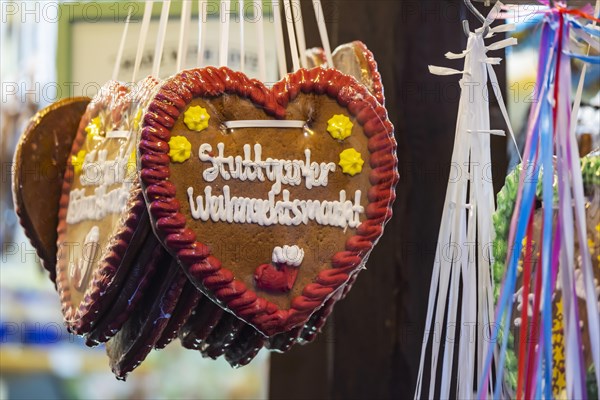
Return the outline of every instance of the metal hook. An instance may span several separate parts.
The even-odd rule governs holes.
[[[470,33],[470,29],[468,19],[467,21],[466,19],[462,21],[463,29],[464,32],[468,39]]]
[[[486,19],[475,7],[470,0],[463,0],[467,8],[485,27],[483,33],[483,37],[487,36],[489,32],[489,26],[486,25]],[[467,38],[470,32],[469,25],[468,21],[464,20],[463,23],[463,29]]]

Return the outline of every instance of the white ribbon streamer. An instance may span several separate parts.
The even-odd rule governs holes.
[[[460,53],[455,53],[449,52],[445,53],[445,57],[448,59],[461,59],[465,57],[467,53],[466,49],[465,51],[464,51]]]
[[[132,10],[130,6],[121,39],[114,67],[113,69],[112,80],[117,80],[118,78],[121,62],[128,31]]]
[[[190,20],[191,20],[191,5],[190,1],[183,1],[182,4],[181,18],[180,33],[178,45],[176,70],[179,71],[184,67],[186,63],[187,51],[189,41],[188,37]]]
[[[293,17],[292,12],[290,0],[284,0],[284,12],[286,20],[286,24],[288,36],[290,50],[292,61],[292,65],[293,71],[297,71],[300,67],[298,51],[298,47],[296,43],[296,37],[294,29]]]
[[[287,71],[287,67],[286,58],[285,48],[283,36],[283,31],[281,19],[281,13],[279,4],[279,0],[272,0],[272,9],[274,18],[275,32],[276,45],[278,65],[280,78],[284,77]]]
[[[303,68],[308,68],[306,56],[305,58],[306,46],[306,42],[304,29],[303,22],[302,11],[301,7],[300,0],[292,0],[293,15],[298,47],[298,52],[300,56],[300,63]]]
[[[152,72],[152,76],[159,78],[160,65],[162,60],[162,55],[164,47],[165,38],[168,19],[171,1],[169,0],[165,0],[162,6],[160,19],[159,24],[159,28],[158,35],[156,40],[156,44],[154,56],[154,60]]]
[[[254,7],[254,15],[257,25],[258,56],[258,61],[259,77],[261,81],[266,82],[266,58],[264,38],[264,19],[262,9],[262,1],[256,1],[253,3]]]
[[[487,51],[500,49],[515,44],[516,40],[511,38],[494,43],[486,48],[482,36],[484,29],[479,29],[469,35],[466,50],[460,53],[445,53],[448,59],[465,59],[463,71],[445,67],[429,66],[429,72],[438,75],[449,75],[462,74],[461,89],[452,160],[452,164],[467,169],[448,182],[429,296],[425,331],[419,368],[415,398],[421,398],[427,349],[431,345],[431,357],[429,387],[429,397],[472,399],[476,390],[473,382],[479,382],[488,348],[492,325],[494,320],[491,266],[493,259],[491,244],[494,239],[492,216],[495,208],[494,192],[491,180],[484,168],[491,165],[490,135],[505,135],[504,131],[490,128],[488,95],[482,88],[486,88],[489,79],[513,140],[514,136],[492,65],[499,63],[501,59],[487,57]],[[454,366],[454,340],[458,340],[458,366]],[[451,382],[456,378],[456,392],[450,393]],[[512,27],[506,26],[490,32],[509,31]],[[442,356],[440,352],[440,343],[442,339],[446,341]],[[487,24],[493,20],[490,15],[501,6],[497,5],[487,18]],[[440,334],[445,331],[447,336],[441,339]]]
[[[318,28],[321,40],[325,53],[328,66],[333,67],[333,61],[331,49],[324,16],[322,5],[320,0],[313,0],[313,6],[317,23]]]
[[[202,67],[204,64],[204,45],[207,17],[207,4],[205,0],[198,0],[199,13],[198,30],[198,40],[197,63],[197,67]]]
[[[240,20],[239,25],[240,31],[239,29],[240,35],[240,71],[244,73],[245,67],[245,31],[244,27],[245,21],[244,22],[245,17],[244,12],[244,0],[239,0],[238,4],[239,10],[239,16]]]
[[[228,66],[229,35],[230,17],[230,9],[226,9],[226,5],[229,4],[231,7],[231,0],[227,1],[229,2],[221,1],[221,6],[220,10],[221,18],[220,48],[219,55],[219,66]]]
[[[135,61],[134,66],[132,77],[132,82],[136,82],[136,78],[139,71],[140,66],[143,53],[145,46],[147,36],[152,12],[153,2],[152,0],[148,0],[145,4],[145,7],[139,35]]]
[[[435,75],[444,76],[455,75],[464,73],[464,71],[460,71],[455,69],[444,67],[435,66],[429,65],[428,68],[430,73]]]
[[[485,48],[489,51],[493,51],[503,49],[507,47],[512,46],[517,44],[517,39],[512,37],[509,38],[505,39],[504,39],[497,42],[493,43]]]
[[[583,188],[583,184],[581,174],[574,173],[572,177],[573,191],[575,203],[575,207],[576,227],[582,262],[581,267],[585,286],[587,315],[588,315],[588,327],[593,360],[596,378],[596,383],[600,386],[600,318],[595,289],[594,284],[594,276],[592,268],[591,257],[588,246],[586,229],[585,206]],[[571,115],[569,134],[569,140],[572,144],[577,143],[576,134],[577,122],[583,91],[585,77],[587,70],[587,64],[584,64],[581,73],[574,100]],[[570,164],[571,171],[580,171],[579,156],[577,148],[573,144],[570,148]],[[595,15],[600,14],[600,0],[596,0]],[[587,54],[589,55],[590,49],[588,46]],[[597,24],[594,20],[593,27]],[[574,236],[566,236],[571,238]]]

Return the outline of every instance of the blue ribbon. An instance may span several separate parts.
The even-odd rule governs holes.
[[[592,36],[599,37],[600,37],[600,30],[591,28],[586,26],[582,24],[574,18],[570,16],[569,16],[567,21],[570,25],[576,29],[578,29],[582,30]]]

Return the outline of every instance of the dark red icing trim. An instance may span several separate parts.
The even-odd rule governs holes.
[[[381,105],[385,105],[385,99],[383,85],[381,75],[378,70],[378,65],[374,58],[373,54],[362,41],[354,41],[353,44],[361,49],[366,60],[369,70],[370,76],[372,80],[372,93]]]
[[[321,308],[311,316],[309,320],[298,334],[298,339],[303,343],[312,342],[325,324],[334,307],[336,302],[344,298],[351,289],[360,271],[356,271],[350,278],[345,285],[329,298]],[[378,70],[378,66],[373,54],[362,41],[355,41],[351,44],[356,48],[361,51],[369,69],[369,75],[372,81],[369,90],[375,97],[381,105],[385,105],[385,99],[381,75]],[[373,141],[369,142],[369,150],[373,152],[382,147],[388,146],[388,138],[383,135],[379,137],[379,141]],[[376,189],[372,188],[368,194],[369,198],[374,198],[378,195]],[[325,62],[324,50],[320,49],[323,58],[323,62]],[[277,349],[282,351],[284,349]]]
[[[160,239],[185,267],[190,278],[203,291],[268,336],[287,331],[307,321],[311,314],[317,309],[362,266],[364,260],[383,231],[383,226],[392,215],[391,205],[395,197],[394,188],[398,180],[396,150],[393,127],[387,118],[387,112],[369,92],[353,78],[333,69],[316,68],[309,70],[302,69],[288,75],[270,90],[258,81],[247,78],[244,74],[225,68],[210,67],[183,71],[166,81],[150,104],[144,117],[142,135],[139,145],[142,185],[153,222]],[[276,118],[284,118],[286,105],[301,91],[307,93],[327,94],[350,112],[363,127],[371,153],[369,159],[371,168],[370,181],[373,186],[368,193],[368,204],[365,211],[367,219],[361,223],[356,235],[347,240],[345,250],[335,254],[331,261],[332,267],[318,274],[314,282],[306,286],[300,295],[293,299],[290,309],[284,310],[262,298],[240,281],[213,256],[205,245],[196,241],[196,234],[187,227],[174,193],[176,189],[168,180],[170,174],[169,161],[165,156],[169,150],[170,128],[194,97],[217,96],[225,93],[234,94],[248,99]]]
[[[108,294],[114,295],[113,281],[122,262],[126,261],[127,251],[135,251],[130,246],[135,237],[136,230],[142,231],[147,224],[144,199],[142,195],[138,177],[136,177],[128,199],[126,209],[122,214],[121,218],[99,260],[100,266],[96,269],[80,304],[72,304],[71,299],[70,286],[67,282],[68,272],[57,263],[57,286],[62,306],[63,315],[68,329],[77,334],[85,334],[93,330],[93,325],[110,304],[99,300]],[[133,100],[137,100],[141,94],[148,95],[148,91],[159,83],[150,77],[141,81],[140,85],[135,93],[130,92],[128,88],[116,81],[110,81],[106,83],[88,106],[80,122],[77,134],[72,145],[71,155],[76,155],[85,142],[87,135],[85,129],[89,122],[102,111],[110,111],[115,126],[129,109]],[[69,157],[65,174],[59,206],[58,227],[58,252],[61,252],[61,244],[65,239],[67,227],[66,217],[69,203],[69,196],[74,175],[74,170]]]

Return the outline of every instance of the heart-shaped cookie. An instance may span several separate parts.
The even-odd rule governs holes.
[[[333,51],[332,56],[334,68],[346,74],[354,77],[368,89],[376,98],[380,104],[385,105],[385,100],[382,80],[373,54],[362,41],[354,41],[340,45]],[[322,48],[307,49],[305,57],[309,66],[312,67],[320,66],[326,68],[328,67],[325,52]]]
[[[142,298],[140,304],[126,321],[122,327],[106,345],[107,352],[113,372],[118,379],[126,380],[127,374],[140,365],[161,337],[171,318],[171,314],[175,308],[187,279],[175,263],[166,252],[162,252],[156,279],[153,279],[149,289]]]
[[[294,72],[270,89],[259,82],[225,68],[206,68],[185,71],[166,81],[148,107],[139,146],[142,182],[155,230],[166,246],[185,267],[191,280],[209,296],[268,336],[287,331],[306,322],[364,263],[390,215],[397,177],[394,133],[385,110],[369,92],[354,79],[335,70],[318,68]],[[256,274],[262,264],[297,264],[297,277],[289,292],[276,292],[257,284]],[[273,123],[274,119],[292,121],[285,127]],[[285,246],[293,252],[280,252]]]
[[[197,289],[195,286],[188,281],[185,285],[178,301],[173,311],[170,319],[161,336],[155,345],[155,349],[161,349],[167,346],[171,341],[177,337],[179,332],[182,327],[189,319],[201,299],[206,298]]]
[[[105,342],[117,333],[129,317],[132,311],[136,308],[154,279],[155,274],[157,269],[165,267],[158,264],[164,261],[162,257],[164,250],[151,233],[144,243],[131,267],[129,272],[122,286],[119,290],[109,309],[94,322],[91,330],[85,335],[87,346],[93,346]]]
[[[353,274],[345,285],[334,293],[324,304],[321,308],[314,313],[301,329],[297,328],[267,339],[261,334],[250,328],[243,330],[232,344],[226,349],[225,357],[231,365],[237,367],[247,364],[258,352],[263,345],[272,350],[283,352],[289,350],[295,342],[305,344],[314,340],[333,310],[335,303],[344,297],[350,291],[359,271]],[[338,46],[333,53],[334,68],[345,74],[352,76],[365,86],[383,106],[385,100],[381,76],[372,52],[360,40]],[[306,50],[306,56],[309,66],[327,67],[325,53],[322,48],[314,48]],[[283,287],[289,286],[289,280],[294,281],[297,275],[297,269],[293,269],[287,274],[281,270],[286,268],[278,268],[272,264],[264,264],[261,268],[278,274]]]
[[[61,299],[65,321],[69,329],[78,334],[88,334],[109,309],[125,283],[136,258],[146,239],[151,234],[144,201],[139,184],[135,167],[135,148],[143,106],[158,83],[155,79],[146,78],[132,90],[117,82],[108,82],[89,105],[81,120],[72,148],[70,158],[63,182],[58,221],[57,286]],[[122,312],[132,311],[129,307]]]
[[[270,349],[282,352],[290,349],[296,342],[304,344],[313,341],[325,323],[332,311],[336,302],[344,297],[351,288],[353,283],[357,276],[358,271],[351,276],[346,285],[335,292],[320,309],[315,312],[303,326],[275,336],[267,338],[250,326],[242,330],[237,336],[235,340],[225,351],[225,357],[231,365],[237,367],[245,365],[251,361],[263,345]],[[337,46],[333,53],[334,64],[336,69],[355,78],[360,82],[383,104],[384,100],[382,81],[373,55],[367,47],[360,40]],[[310,65],[326,67],[326,59],[323,49],[316,48],[307,50],[306,55]],[[189,346],[189,334],[184,337],[183,343],[189,347],[195,348],[202,347],[202,341],[197,341]],[[271,264],[265,264],[263,268],[279,271]],[[289,278],[295,279],[295,274]]]
[[[34,247],[44,267],[49,273],[51,281],[55,281],[56,275],[57,231],[56,231],[62,183],[73,141],[81,118],[90,100],[87,96],[61,100],[45,108],[32,117],[17,146],[14,157],[13,194],[15,209],[25,233]]]

